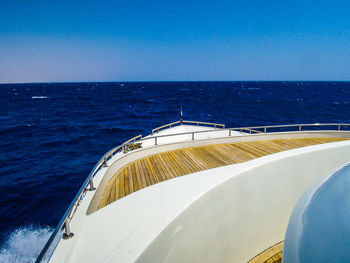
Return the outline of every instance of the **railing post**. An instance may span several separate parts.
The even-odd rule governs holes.
[[[302,127],[303,126],[299,125],[299,133],[301,131]]]
[[[231,136],[231,129],[229,129],[229,136]]]
[[[266,134],[267,130],[266,126],[264,129],[264,133]]]
[[[341,125],[338,125],[338,131],[342,130],[341,129]]]
[[[214,128],[216,128],[216,124],[214,124]]]
[[[103,166],[104,167],[108,167],[107,161],[107,157],[104,157]]]
[[[155,145],[157,145],[157,137],[155,137]]]
[[[70,232],[70,224],[69,226],[70,221],[69,217],[68,217],[65,222],[65,226],[64,224],[65,229],[65,233],[63,235],[63,239],[69,239],[73,237],[74,235],[74,233]]]
[[[91,176],[89,180],[89,182],[90,186],[88,190],[91,191],[96,190],[96,189],[93,184],[93,176]]]
[[[192,132],[192,140],[194,140],[194,132]]]

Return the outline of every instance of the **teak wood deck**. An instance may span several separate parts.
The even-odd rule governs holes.
[[[282,261],[283,252],[284,242],[282,241],[271,247],[267,249],[253,258],[253,259],[248,262],[249,263],[281,263]]]
[[[113,202],[141,189],[154,184],[167,180],[192,173],[222,166],[245,162],[259,157],[287,150],[313,145],[346,140],[342,138],[304,138],[300,139],[279,139],[264,141],[253,141],[211,145],[186,148],[155,154],[135,161],[123,167],[112,177],[107,186],[99,205],[99,209],[104,207]]]

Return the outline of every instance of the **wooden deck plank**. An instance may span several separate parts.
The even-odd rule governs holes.
[[[128,164],[120,169],[110,180],[102,197],[99,205],[99,209],[127,195],[151,185],[167,180],[196,172],[227,165],[244,162],[267,155],[283,151],[307,146],[346,140],[348,140],[343,138],[301,138],[299,139],[277,139],[273,140],[241,142],[192,147],[165,152],[149,156]]]
[[[165,158],[165,156],[161,155],[159,155],[159,159],[166,172],[167,178],[167,179],[171,179],[177,177],[176,171],[173,168],[170,164]]]
[[[133,185],[134,192],[139,190],[140,189],[139,184],[139,183],[141,180],[139,179],[140,175],[141,174],[137,173],[136,172],[135,161],[131,166],[131,171],[132,175]]]
[[[156,183],[159,183],[159,180],[157,176],[156,177],[156,173],[151,162],[149,158],[144,159],[146,160],[146,168],[149,173],[149,174],[151,181],[152,185]]]
[[[147,164],[145,159],[141,159],[140,161],[139,159],[140,165],[142,168],[142,172],[144,177],[144,181],[145,180],[147,184],[145,185],[149,186],[153,184],[151,180],[151,175],[150,177],[149,172],[147,168]]]
[[[119,194],[120,198],[123,198],[121,197],[126,196],[124,189],[124,178],[125,178],[124,174],[124,170],[123,170],[118,174],[116,175],[118,176],[120,180],[119,185]]]

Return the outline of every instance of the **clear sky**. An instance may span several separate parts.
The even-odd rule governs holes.
[[[0,0],[0,82],[96,81],[189,80],[350,80],[350,1],[264,0],[218,1],[147,0],[101,1],[69,1],[57,0],[33,1]]]

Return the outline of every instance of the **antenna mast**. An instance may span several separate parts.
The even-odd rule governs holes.
[[[180,118],[180,123],[182,126],[183,122],[183,108],[181,105]]]

